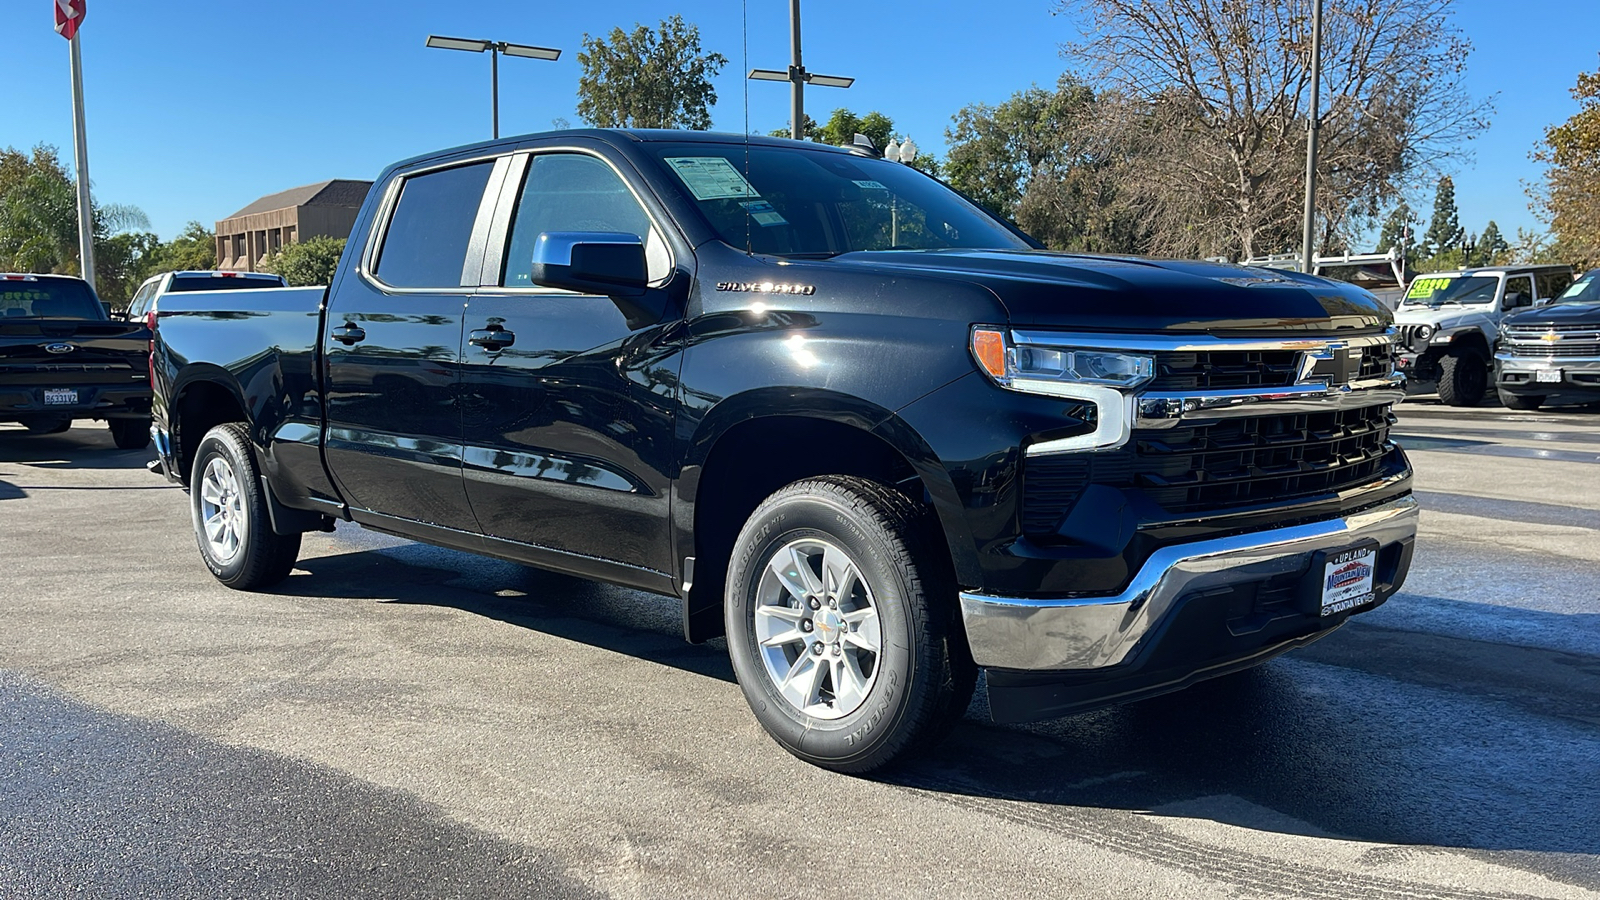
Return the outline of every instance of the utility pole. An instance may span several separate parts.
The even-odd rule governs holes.
[[[824,86],[847,88],[853,84],[853,77],[817,75],[809,72],[804,68],[802,61],[801,29],[799,0],[790,0],[791,63],[787,71],[754,69],[749,73],[748,78],[753,80],[786,81],[791,84],[791,137],[796,140],[804,140],[804,107],[803,88],[808,83]]]
[[[1319,130],[1320,124],[1320,79],[1323,0],[1313,0],[1312,36],[1306,179],[1302,250],[1301,256],[1302,272],[1311,273],[1314,269],[1315,191]]]
[[[72,92],[74,115],[74,160],[77,182],[77,211],[80,251],[81,276],[93,288],[96,281],[93,239],[93,214],[90,190],[80,47],[80,39],[75,33],[70,42]]]

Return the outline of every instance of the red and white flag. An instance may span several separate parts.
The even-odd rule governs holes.
[[[86,0],[54,0],[55,14],[55,30],[66,39],[70,40],[74,38],[86,13]]]

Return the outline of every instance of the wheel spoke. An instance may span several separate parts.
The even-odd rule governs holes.
[[[865,697],[867,680],[860,670],[857,661],[848,655],[835,657],[832,669],[832,679],[836,706],[843,709],[851,709],[860,704]]]
[[[832,596],[838,598],[841,602],[847,599],[857,577],[854,565],[842,551],[829,545],[825,550],[822,563],[823,587]]]
[[[804,642],[807,634],[797,627],[772,635],[760,641],[762,647],[779,647],[796,642]]]
[[[797,658],[780,686],[780,690],[796,707],[802,711],[818,703],[818,690],[825,668],[820,662],[820,658],[808,651],[804,652]]]
[[[850,628],[844,635],[844,642],[848,645],[864,650],[876,653],[881,650],[881,637],[879,627],[879,618],[875,608],[867,607],[845,613],[843,617]]]
[[[208,540],[214,543],[220,543],[225,529],[224,524],[220,515],[215,515],[204,520],[204,526]]]
[[[798,548],[790,546],[786,553],[777,554],[769,564],[769,568],[789,593],[799,601],[804,602],[808,595],[814,595],[820,592],[821,586],[804,555],[799,552]]]
[[[222,489],[209,472],[202,485],[201,496],[203,500],[214,506],[220,506],[222,499]]]

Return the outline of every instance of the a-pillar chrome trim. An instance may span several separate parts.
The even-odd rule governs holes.
[[[1197,591],[1252,582],[1304,570],[1316,551],[1348,547],[1374,539],[1382,548],[1416,536],[1418,503],[1409,495],[1367,510],[1325,521],[1166,547],[1152,554],[1124,591],[1117,595],[1067,598],[1016,598],[969,591],[960,592],[961,611],[973,659],[980,666],[1039,671],[1100,669],[1122,663],[1146,635],[1157,629],[1182,598]]]

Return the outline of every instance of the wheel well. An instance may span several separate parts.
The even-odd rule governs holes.
[[[1452,354],[1467,350],[1475,352],[1484,357],[1492,358],[1488,342],[1480,330],[1474,330],[1461,335],[1451,341],[1447,352]]]
[[[196,382],[185,388],[175,404],[176,416],[173,440],[180,474],[184,482],[188,482],[196,448],[204,436],[211,428],[224,423],[248,421],[245,410],[233,393],[216,382]]]
[[[756,418],[736,425],[718,439],[702,467],[694,510],[695,580],[685,607],[685,635],[695,643],[723,634],[722,598],[725,575],[734,542],[748,517],[764,499],[787,484],[809,477],[828,474],[855,475],[893,486],[919,502],[925,502],[926,492],[910,463],[884,439],[859,428],[824,419],[788,416]]]

